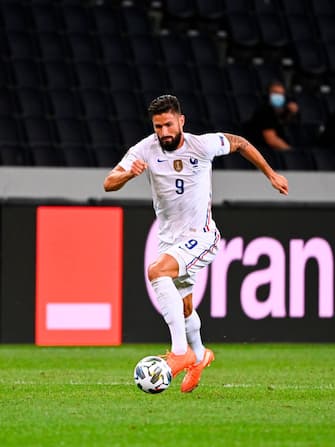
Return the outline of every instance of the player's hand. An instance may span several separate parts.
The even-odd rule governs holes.
[[[299,108],[297,103],[292,101],[290,101],[287,105],[287,109],[288,109],[290,113],[295,114],[298,112]]]
[[[283,176],[277,173],[274,173],[271,177],[271,183],[274,188],[278,190],[281,194],[288,195],[288,180]]]
[[[142,160],[135,160],[132,164],[130,171],[132,175],[137,176],[141,175],[147,168],[147,163],[146,163]]]

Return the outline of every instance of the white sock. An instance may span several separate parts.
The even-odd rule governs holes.
[[[183,302],[173,282],[172,278],[168,277],[160,277],[150,281],[156,294],[158,303],[164,319],[168,325],[170,330],[172,346],[171,347],[171,351],[175,354],[180,355],[186,353],[187,349],[187,342],[185,328],[185,321],[183,313]]]
[[[199,362],[203,359],[205,348],[202,342],[200,331],[201,326],[201,322],[199,316],[194,308],[192,312],[189,317],[185,318],[185,324],[186,334],[187,340],[195,354],[196,354],[197,362]]]

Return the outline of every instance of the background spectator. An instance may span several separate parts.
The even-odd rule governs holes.
[[[278,81],[272,81],[268,88],[267,94],[263,102],[256,110],[250,121],[246,124],[247,132],[252,142],[258,146],[283,151],[291,149],[291,145],[289,137],[289,125],[293,123],[297,118],[298,111],[298,107],[297,103],[288,98],[286,92],[284,85]]]

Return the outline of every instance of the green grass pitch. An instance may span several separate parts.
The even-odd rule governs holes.
[[[164,447],[216,446],[235,447],[335,447],[335,344],[211,344],[216,356],[215,362],[204,372],[200,386],[193,393],[183,394],[178,390],[183,376],[178,376],[167,391],[156,395],[145,394],[134,386],[133,369],[138,360],[147,355],[164,353],[165,345],[126,344],[119,347],[77,348],[50,348],[0,345],[0,447],[7,447],[86,447],[148,447],[160,445]]]

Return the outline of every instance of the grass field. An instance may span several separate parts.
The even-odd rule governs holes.
[[[182,378],[178,376],[166,392],[156,395],[145,394],[135,387],[132,376],[134,366],[139,359],[149,354],[164,353],[165,345],[126,345],[108,348],[40,348],[32,346],[0,346],[0,446],[41,447],[62,446],[123,447],[127,446],[148,447],[159,445],[163,447],[205,446],[246,447],[335,447],[335,345],[245,344],[211,345],[216,354],[216,361],[205,371],[200,386],[191,394],[182,394],[179,389]]]

